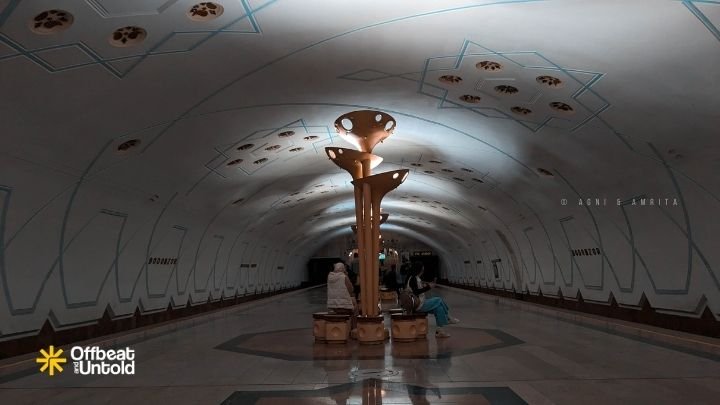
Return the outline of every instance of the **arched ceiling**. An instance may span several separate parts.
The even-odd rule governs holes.
[[[592,195],[625,195],[664,188],[645,169],[662,161],[717,196],[718,181],[700,182],[711,171],[717,176],[720,73],[720,3],[708,1],[401,1],[219,0],[224,12],[216,18],[198,22],[187,16],[195,2],[171,0],[122,1],[28,1],[0,0],[0,72],[3,170],[21,177],[41,171],[48,186],[36,191],[35,206],[62,190],[52,187],[68,178],[99,185],[97,198],[120,199],[129,204],[165,204],[200,218],[217,218],[239,232],[256,233],[304,251],[348,230],[354,220],[350,177],[325,158],[324,146],[347,146],[331,125],[340,114],[359,109],[377,109],[392,115],[398,123],[396,133],[374,151],[385,159],[375,173],[403,167],[412,170],[407,182],[384,199],[392,228],[457,244],[475,238],[481,230],[503,228],[522,219],[560,209],[560,199],[592,190]],[[72,24],[63,23],[56,33],[35,34],[33,18],[49,8],[72,13]],[[128,25],[142,28],[145,34],[122,33],[132,46],[113,46],[112,32]]]

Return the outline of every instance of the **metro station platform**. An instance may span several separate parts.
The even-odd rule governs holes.
[[[52,377],[38,371],[33,356],[14,357],[0,363],[0,404],[74,404],[78,403],[111,404],[549,404],[712,404],[720,397],[720,356],[636,336],[632,337],[586,324],[508,305],[483,294],[442,287],[433,292],[442,295],[461,322],[448,328],[450,339],[435,339],[432,316],[427,341],[407,343],[388,342],[377,346],[315,344],[313,340],[311,313],[325,309],[325,288],[319,286],[239,305],[193,318],[103,339],[97,344],[109,347],[130,347],[136,351],[135,375],[105,376],[75,375],[69,363],[64,372]],[[701,338],[706,345],[716,345],[716,340]]]

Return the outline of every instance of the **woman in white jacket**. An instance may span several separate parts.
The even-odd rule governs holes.
[[[328,311],[340,314],[346,314],[351,315],[351,327],[354,331],[356,327],[357,305],[356,301],[353,295],[353,286],[348,277],[344,263],[339,262],[334,264],[333,271],[328,274],[327,284],[328,288],[327,293],[327,305]]]

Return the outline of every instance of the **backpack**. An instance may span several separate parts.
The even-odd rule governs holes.
[[[399,294],[399,303],[401,308],[407,313],[411,313],[415,311],[417,301],[417,297],[410,291],[406,289],[402,289]]]
[[[409,279],[406,287],[399,292],[398,300],[401,308],[407,313],[411,313],[415,311],[418,302],[418,298],[413,292],[409,284]]]

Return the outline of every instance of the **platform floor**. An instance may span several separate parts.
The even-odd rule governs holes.
[[[72,366],[53,378],[35,371],[35,363],[27,361],[27,372],[0,376],[0,404],[8,404],[300,404],[584,404],[718,404],[720,396],[720,358],[661,345],[638,338],[632,339],[546,316],[512,308],[483,298],[477,293],[439,288],[434,292],[444,297],[461,324],[448,327],[452,337],[439,341],[430,333],[426,342],[369,347],[317,345],[313,343],[311,313],[324,309],[325,289],[315,288],[237,306],[186,328],[151,335],[130,345],[136,352],[136,374],[132,376],[85,376],[72,374]],[[430,317],[432,333],[435,321]]]

